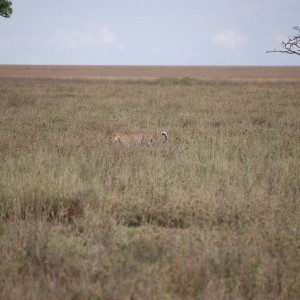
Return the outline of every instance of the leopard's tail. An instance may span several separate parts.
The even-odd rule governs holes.
[[[168,141],[168,134],[165,132],[161,132],[161,133],[165,138],[166,139],[162,142],[165,143]]]

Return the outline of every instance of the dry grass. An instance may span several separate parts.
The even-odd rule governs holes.
[[[269,82],[267,77],[259,82],[204,80],[196,77],[174,76],[167,79],[159,78],[132,80],[77,80],[74,72],[72,80],[27,78],[9,78],[3,75],[0,84],[0,162],[0,299],[300,299],[300,200],[299,186],[300,152],[299,75],[293,81],[278,78],[278,82]],[[109,133],[114,131],[147,132],[162,140],[160,132],[164,130],[170,134],[170,143],[153,148],[126,148],[116,145],[109,140]],[[287,68],[288,73],[299,69]]]
[[[208,66],[204,67],[192,66],[149,66],[145,67],[141,66],[55,66],[5,65],[0,65],[0,77],[9,78],[31,78],[74,79],[97,80],[141,80],[139,79],[154,80],[164,78],[187,79],[189,78],[201,80],[225,81],[242,82],[300,82],[300,67],[266,67],[254,66],[230,67]]]

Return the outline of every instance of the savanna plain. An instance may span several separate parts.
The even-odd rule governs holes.
[[[300,68],[226,67],[94,67],[0,66],[0,299],[300,299],[300,290]],[[157,142],[155,147],[124,147],[113,142],[110,136],[114,131],[129,133],[143,132],[152,134]],[[161,130],[169,134],[169,143],[162,144]]]

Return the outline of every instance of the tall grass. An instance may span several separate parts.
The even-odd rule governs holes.
[[[0,298],[7,299],[67,299],[298,299],[300,295],[300,225],[299,178],[300,160],[299,83],[268,83],[203,81],[184,77],[179,79],[101,81],[40,79],[2,79],[0,83],[1,100],[0,141]],[[164,141],[160,134],[163,130],[169,132],[170,142],[153,148],[125,148],[115,144],[108,138],[112,131],[152,133],[158,141]]]

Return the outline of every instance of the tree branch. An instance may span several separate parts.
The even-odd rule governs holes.
[[[300,56],[300,34],[298,35],[293,35],[288,37],[288,41],[286,42],[283,41],[281,44],[282,48],[286,49],[284,50],[277,50],[279,49],[268,50],[267,53],[280,53],[291,54],[295,54]],[[296,26],[295,26],[292,28],[300,33],[300,27]]]

